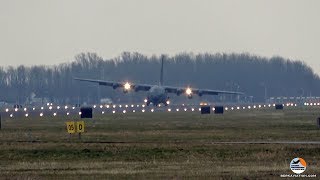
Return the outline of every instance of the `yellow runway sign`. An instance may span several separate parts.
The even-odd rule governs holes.
[[[70,121],[65,123],[67,124],[67,129],[68,133],[72,134],[75,133],[75,129],[76,131],[75,126],[75,122],[74,121]]]
[[[84,121],[78,121],[77,124],[77,132],[80,133],[84,133],[85,124]]]

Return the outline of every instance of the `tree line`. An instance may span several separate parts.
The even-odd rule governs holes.
[[[51,101],[61,103],[74,103],[81,102],[93,103],[98,102],[102,98],[111,98],[114,102],[123,101],[140,101],[147,94],[140,92],[134,95],[130,93],[124,95],[122,91],[115,91],[109,87],[101,87],[93,83],[79,82],[72,79],[75,77],[119,81],[129,81],[137,83],[154,84],[158,84],[159,80],[161,56],[153,56],[149,57],[139,53],[123,52],[120,56],[110,59],[104,59],[95,53],[82,53],[75,56],[74,60],[70,63],[65,63],[53,66],[49,66],[37,65],[29,67],[23,65],[15,67],[0,67],[0,100],[6,102],[23,104],[30,99],[31,94],[35,94],[39,98],[47,98]],[[255,101],[264,101],[265,97],[290,96],[318,96],[320,91],[320,80],[310,67],[301,61],[294,61],[280,57],[266,58],[246,53],[238,54],[232,54],[218,53],[214,54],[206,53],[201,54],[185,53],[181,53],[174,56],[162,55],[165,59],[164,68],[164,84],[183,87],[188,86],[200,88],[235,91],[240,91],[249,96],[253,96]],[[171,95],[173,99],[176,95]]]

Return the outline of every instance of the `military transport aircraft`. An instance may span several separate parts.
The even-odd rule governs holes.
[[[206,95],[230,94],[237,95],[243,95],[243,93],[239,92],[225,91],[217,90],[203,89],[199,89],[188,87],[179,87],[167,86],[163,85],[163,59],[165,58],[162,58],[161,63],[160,80],[158,85],[142,84],[126,82],[119,82],[100,80],[89,79],[77,78],[73,78],[76,80],[90,82],[97,83],[100,85],[113,87],[113,89],[122,88],[123,88],[123,92],[126,93],[132,90],[136,92],[139,91],[148,91],[147,99],[145,99],[145,101],[146,105],[150,105],[150,103],[151,103],[156,106],[162,103],[167,106],[170,103],[168,93],[174,93],[179,96],[183,93],[190,99],[194,96],[192,95],[195,94],[199,96]]]

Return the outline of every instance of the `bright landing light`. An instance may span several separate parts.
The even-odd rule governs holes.
[[[127,81],[124,85],[124,88],[127,90],[129,90],[131,87],[130,83],[128,82]]]
[[[186,94],[189,95],[193,94],[192,93],[192,92],[191,88],[187,88],[186,90]]]

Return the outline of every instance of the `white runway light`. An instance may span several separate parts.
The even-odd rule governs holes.
[[[43,113],[40,113],[40,117],[44,116],[43,115]]]
[[[187,110],[187,108],[184,108],[185,113]]]
[[[65,109],[68,109],[68,106],[65,106]]]
[[[83,112],[79,112],[79,115],[83,114],[81,113]]]
[[[10,110],[8,108],[4,111],[8,112]]]
[[[135,110],[131,111],[134,113],[135,113]]]
[[[154,112],[154,109],[151,109],[151,112]]]
[[[69,112],[67,112],[67,116],[69,116]]]
[[[16,113],[18,110],[18,108],[15,108]]]
[[[25,117],[28,117],[29,116],[28,112],[26,115],[25,113]]]
[[[142,109],[143,114],[145,111],[145,109]]]
[[[126,110],[123,110],[124,115],[126,112]]]
[[[58,113],[53,113],[53,116],[56,116],[57,114]]]
[[[101,113],[104,114],[106,112],[102,111]]]
[[[13,114],[10,114],[11,119],[13,116]]]
[[[24,108],[25,113],[27,110],[27,108]]]
[[[179,112],[179,109],[177,107],[176,111]]]
[[[192,108],[191,111],[194,111],[194,108]]]
[[[116,111],[114,110],[112,112],[114,115]]]

